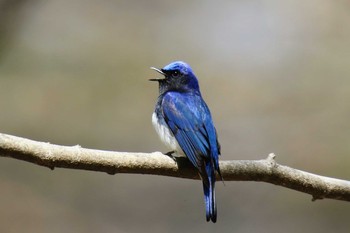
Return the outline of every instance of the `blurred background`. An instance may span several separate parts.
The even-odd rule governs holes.
[[[84,147],[108,150],[140,152],[167,151],[158,138],[151,124],[151,117],[158,94],[158,86],[147,79],[160,76],[149,66],[161,67],[176,59],[190,63],[200,81],[202,93],[212,112],[222,147],[222,160],[249,159],[263,159],[271,152],[276,153],[278,163],[318,174],[350,180],[350,123],[350,87],[350,1],[313,0],[309,1],[149,1],[86,1],[0,0],[0,132],[61,145],[80,145]],[[217,183],[218,220],[216,224],[206,223],[201,183],[197,181],[157,176],[119,174],[113,176],[95,172],[61,169],[51,170],[21,161],[0,157],[0,232],[177,232],[349,232],[350,205],[346,202],[327,200],[312,202],[311,196],[265,183],[246,182]]]

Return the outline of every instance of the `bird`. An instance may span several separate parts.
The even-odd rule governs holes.
[[[217,132],[214,126],[210,111],[201,94],[198,81],[191,67],[186,63],[182,61],[175,61],[160,69],[153,67],[150,68],[161,74],[162,78],[150,79],[159,83],[159,96],[156,103],[155,109],[152,115],[152,123],[162,142],[171,150],[167,155],[174,153],[178,155],[185,155],[198,172],[203,184],[204,197],[206,210],[206,220],[215,223],[217,220],[217,210],[215,192],[216,172],[223,181],[219,166],[220,145],[218,141]]]

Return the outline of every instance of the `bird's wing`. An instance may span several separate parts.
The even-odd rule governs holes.
[[[216,131],[215,130],[208,107],[200,96],[191,94],[183,94],[175,92],[168,92],[164,97],[162,103],[162,113],[167,124],[174,135],[183,151],[195,167],[202,171],[203,167],[203,159],[209,161],[213,164],[216,170],[218,169],[218,165],[219,145],[217,141]]]

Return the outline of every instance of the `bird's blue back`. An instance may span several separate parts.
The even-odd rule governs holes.
[[[219,147],[215,129],[212,120],[210,112],[206,104],[200,95],[191,93],[182,93],[170,91],[163,95],[160,112],[161,111],[165,121],[177,140],[183,151],[197,169],[201,168],[203,159],[210,159],[214,164],[215,169],[218,169],[218,163]]]

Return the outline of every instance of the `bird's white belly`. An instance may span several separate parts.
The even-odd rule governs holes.
[[[173,134],[172,133],[167,127],[159,123],[156,113],[153,113],[152,116],[152,122],[154,127],[162,142],[171,150],[173,150],[179,155],[183,154],[182,150]]]

